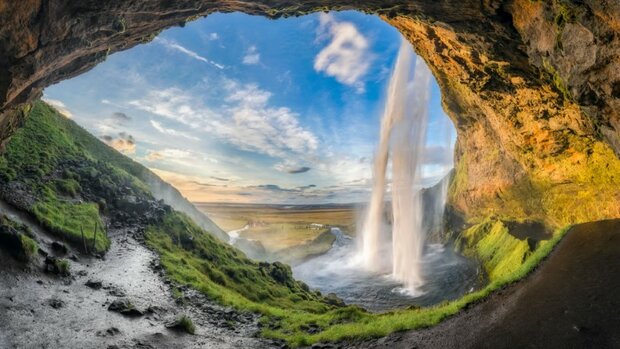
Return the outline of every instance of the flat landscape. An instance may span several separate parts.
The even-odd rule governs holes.
[[[311,242],[332,227],[338,227],[346,234],[351,235],[355,234],[356,210],[354,205],[268,205],[246,204],[195,203],[197,208],[208,215],[217,225],[227,232],[242,229],[247,226],[248,228],[240,232],[240,236],[249,239],[260,241],[269,253],[274,253],[306,244]]]

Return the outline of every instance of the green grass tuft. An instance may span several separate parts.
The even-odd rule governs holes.
[[[177,319],[177,323],[179,327],[189,334],[194,335],[195,333],[196,328],[192,320],[186,315],[182,315]]]
[[[38,250],[38,245],[36,241],[26,235],[22,234],[21,234],[20,238],[23,252],[26,260],[29,261],[31,260],[35,257]]]
[[[70,264],[68,260],[64,259],[57,259],[53,262],[56,267],[60,275],[65,276],[71,275],[70,274]]]

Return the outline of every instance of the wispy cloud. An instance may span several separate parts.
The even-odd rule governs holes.
[[[326,38],[330,39],[329,44],[321,50],[315,58],[314,65],[314,69],[319,72],[323,72],[329,76],[333,77],[338,81],[346,85],[352,86],[356,88],[358,92],[364,92],[364,84],[362,80],[369,68],[372,60],[372,55],[369,51],[369,44],[367,39],[361,34],[353,23],[347,22],[339,22],[330,14],[320,14],[320,25],[317,32],[319,41]]]
[[[150,161],[156,161],[170,158],[175,160],[182,159],[190,158],[192,154],[188,151],[179,149],[164,149],[159,151],[152,151],[147,155],[146,159]]]
[[[175,88],[151,91],[141,99],[130,101],[129,105],[156,115],[170,119],[192,128],[197,132],[205,133],[224,142],[235,146],[241,150],[264,154],[278,158],[285,158],[292,154],[305,155],[315,152],[318,148],[318,139],[311,131],[300,124],[298,114],[285,107],[273,107],[268,104],[272,94],[260,88],[255,84],[242,84],[228,79],[223,87],[224,105],[215,110],[202,104],[201,97],[194,92]],[[152,126],[164,133],[168,131],[155,121],[151,121]]]
[[[163,134],[179,137],[187,138],[188,139],[197,141],[200,139],[197,137],[192,136],[187,133],[170,128],[167,128],[163,126],[160,122],[154,120],[150,120],[150,124],[159,132]]]
[[[66,117],[70,119],[73,118],[73,114],[71,112],[63,102],[59,100],[46,98],[47,97],[42,97],[43,101],[55,108],[59,113]]]
[[[254,45],[248,48],[245,55],[242,60],[243,64],[250,65],[254,65],[259,63],[260,61],[260,54],[257,49]]]
[[[184,54],[189,57],[212,65],[219,69],[223,69],[224,66],[206,58],[206,57],[202,56],[195,52],[184,47],[176,42],[175,41],[161,38],[157,37],[154,41],[159,43],[165,46],[166,48],[177,51]]]

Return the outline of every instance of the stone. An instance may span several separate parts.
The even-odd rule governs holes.
[[[89,279],[85,284],[85,286],[95,290],[98,290],[102,288],[103,284],[101,280],[93,279]]]
[[[138,309],[127,299],[117,299],[112,302],[108,307],[109,311],[117,312],[123,315],[131,317],[141,317],[145,313]]]

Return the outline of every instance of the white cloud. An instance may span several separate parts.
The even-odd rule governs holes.
[[[174,41],[161,38],[156,38],[155,41],[162,44],[169,49],[177,51],[182,53],[192,58],[212,65],[219,69],[223,69],[224,66],[208,59],[182,46]]]
[[[369,50],[368,40],[359,32],[355,25],[349,22],[338,22],[331,14],[320,14],[320,25],[318,31],[319,39],[326,38],[332,39],[328,45],[319,52],[314,61],[314,69],[319,72],[323,72],[327,75],[333,77],[338,81],[346,85],[352,86],[356,88],[358,92],[364,92],[364,84],[361,80],[369,69],[372,56]]]
[[[212,41],[218,40],[219,38],[219,34],[215,32],[213,32],[208,34],[208,39]]]
[[[247,49],[246,54],[243,58],[243,64],[250,65],[254,65],[259,63],[260,61],[260,54],[257,49],[256,46],[251,46]]]
[[[70,119],[73,118],[73,115],[62,101],[54,99],[50,99],[46,97],[43,97],[43,101],[50,105],[51,106],[64,116]]]
[[[198,141],[200,139],[197,137],[195,137],[183,132],[173,129],[169,128],[165,128],[160,122],[152,120],[150,120],[151,125],[158,131],[163,134],[185,138]]]
[[[170,159],[170,158],[174,160],[190,158],[193,155],[189,151],[178,149],[165,149],[158,151],[152,151],[147,155],[146,159],[150,161],[154,161],[166,159]]]
[[[239,149],[268,155],[273,157],[284,158],[293,154],[305,156],[314,153],[318,148],[318,139],[311,131],[300,124],[298,114],[285,107],[272,107],[268,104],[272,94],[253,84],[241,84],[228,79],[223,86],[223,99],[226,103],[216,111],[203,105],[199,94],[174,88],[149,92],[144,98],[128,102],[131,106],[175,121],[235,146]],[[164,128],[156,122],[150,123],[161,132],[170,134],[170,130]]]

